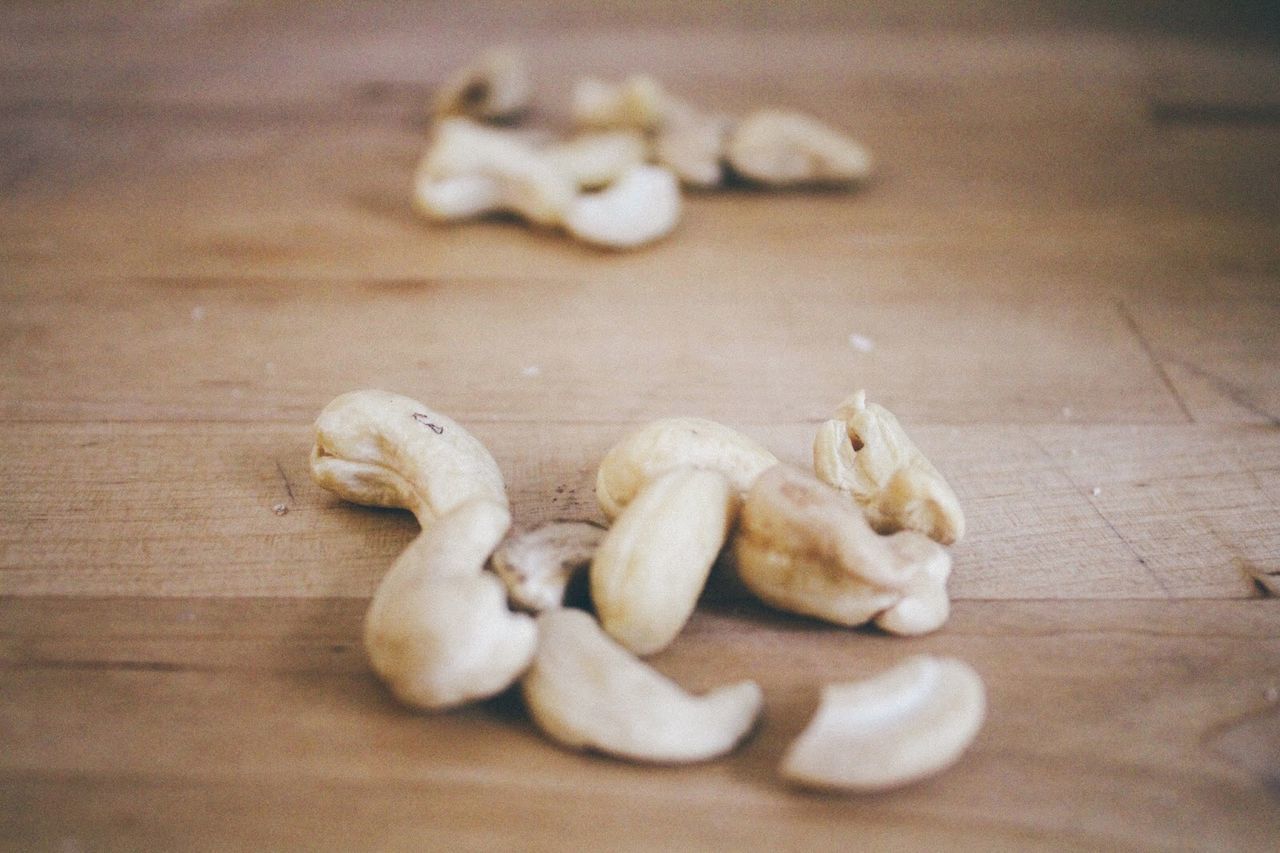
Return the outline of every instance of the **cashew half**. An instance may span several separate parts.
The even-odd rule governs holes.
[[[511,524],[505,505],[478,497],[440,516],[406,548],[380,583],[366,615],[364,641],[373,668],[402,703],[435,711],[499,693],[515,681],[531,662],[538,638],[532,618],[508,611],[503,586],[495,576],[482,570],[486,560]]]
[[[510,120],[528,108],[532,88],[528,64],[522,52],[510,47],[500,47],[485,51],[470,65],[462,69],[443,85],[436,99],[435,110],[438,115],[464,115],[487,120]]]
[[[905,531],[888,537],[875,534],[859,511],[836,491],[812,477],[788,466],[778,465],[760,475],[748,493],[741,512],[734,542],[734,555],[740,579],[757,596],[774,607],[848,626],[860,625],[895,607],[906,597],[945,583],[951,561],[943,548],[917,532]],[[911,622],[900,612],[882,625],[888,631],[905,624],[920,634],[916,626],[927,620],[916,615]]]
[[[858,391],[838,408],[833,419],[822,424],[816,436],[813,450],[815,473],[825,482],[851,495],[863,511],[874,529],[884,534],[906,529],[919,531],[944,544],[952,544],[964,537],[965,520],[957,497],[947,482],[910,439],[894,415],[879,405],[867,402],[865,391]]]
[[[727,537],[738,500],[729,481],[717,471],[684,467],[666,472],[644,487],[611,526],[592,560],[590,575],[591,597],[604,630],[632,651],[645,656],[665,648],[677,635],[690,616],[716,558]]]
[[[578,185],[572,176],[522,137],[510,132],[485,127],[464,118],[450,118],[439,122],[432,142],[418,168],[414,183],[414,202],[418,210],[431,219],[445,222],[495,212],[512,212],[538,225],[556,225],[562,222],[578,192]]]
[[[575,122],[579,127],[602,129],[633,129],[646,132],[656,129],[664,120],[674,101],[657,80],[646,75],[633,75],[616,84],[595,78],[582,78],[575,84],[572,95],[572,114]]]
[[[938,772],[954,763],[976,736],[985,715],[985,691],[980,676],[968,665],[956,659],[916,656],[879,675],[863,681],[826,686],[814,718],[787,751],[779,769],[784,778],[804,787],[866,791],[882,790],[907,784]]]
[[[580,188],[597,189],[613,183],[632,168],[646,162],[647,148],[645,141],[638,132],[630,130],[615,130],[581,134],[568,140],[549,145],[542,151],[552,164],[571,175]]]
[[[842,133],[810,116],[798,113],[767,109],[752,113],[738,123],[729,141],[727,159],[735,171],[743,177],[769,185],[848,183],[865,179],[871,174],[871,156],[864,148]]]
[[[680,417],[654,421],[627,435],[609,450],[598,469],[596,485],[597,500],[606,517],[614,519],[645,485],[673,468],[688,466],[716,470],[727,478],[738,493],[746,492],[760,473],[778,463],[778,459],[769,451],[740,433],[716,422],[700,418]]]
[[[692,696],[609,639],[589,615],[575,609],[547,610],[538,617],[539,641],[533,663],[521,681],[525,702],[537,726],[551,738],[571,748],[590,749],[621,758],[647,762],[680,763],[708,760],[728,752],[751,730],[762,706],[762,692],[754,682],[746,681],[714,690],[703,696]]]
[[[582,241],[609,248],[631,248],[663,238],[674,229],[679,219],[681,203],[678,181],[668,169],[640,164],[629,169],[601,192],[579,195],[570,206],[563,222],[569,233]]]
[[[316,483],[350,501],[364,505],[410,509],[425,528],[436,517],[473,498],[484,498],[505,508],[507,500],[503,476],[488,450],[455,421],[411,398],[375,389],[344,393],[329,403],[317,417],[311,460],[311,474]]]
[[[562,606],[568,585],[574,577],[586,572],[597,549],[606,532],[601,526],[588,522],[552,522],[508,538],[493,555],[491,563],[496,574],[506,584],[511,604],[534,613]]]

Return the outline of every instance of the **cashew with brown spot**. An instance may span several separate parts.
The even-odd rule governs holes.
[[[871,174],[872,162],[867,150],[844,134],[820,121],[804,114],[770,109],[753,112],[738,123],[729,140],[727,158],[735,172],[745,178],[769,185],[840,184],[863,180]]]
[[[815,471],[820,479],[850,495],[862,509],[874,529],[884,534],[905,529],[919,531],[944,544],[952,544],[964,537],[965,521],[958,499],[948,483],[908,437],[895,416],[881,406],[866,401],[865,391],[858,391],[838,408],[833,419],[822,424],[815,438],[813,455]]]
[[[484,569],[485,561],[511,525],[506,506],[482,497],[463,503],[438,517],[402,552],[376,590],[366,616],[364,641],[372,666],[399,700],[414,707],[432,710],[451,707],[501,692],[518,678],[532,660],[538,638],[532,618],[508,610],[502,582]]]
[[[452,419],[411,398],[379,390],[363,390],[342,394],[324,407],[314,425],[315,438],[311,458],[311,473],[316,483],[349,501],[370,506],[402,508],[413,511],[424,528],[434,518],[473,498],[483,498],[505,507],[507,502],[504,480],[493,457],[483,445]]]
[[[606,530],[591,522],[565,522],[552,522],[507,538],[492,556],[491,564],[495,572],[507,587],[509,599],[514,606],[534,613],[562,606],[568,585],[575,577],[586,572]]]
[[[552,739],[571,748],[588,749],[621,758],[644,762],[685,763],[712,759],[731,751],[751,730],[763,704],[761,690],[754,682],[746,681],[713,690],[702,696],[692,696],[608,638],[588,613],[571,609],[548,610],[538,617],[539,642],[533,662],[521,682],[526,705],[537,726]]]
[[[745,492],[760,473],[778,463],[778,459],[766,449],[740,433],[716,422],[701,418],[681,417],[657,420],[641,427],[623,438],[608,451],[597,472],[596,491],[598,503],[606,517],[615,519],[644,486],[671,469],[686,466],[712,469],[724,475],[739,494]]]
[[[645,656],[663,649],[675,638],[690,616],[715,560],[728,535],[738,499],[729,481],[718,471],[688,467],[669,470],[646,485],[617,518],[597,549],[590,568],[591,596],[603,628],[632,652]]]
[[[463,115],[486,120],[510,120],[526,110],[529,104],[532,87],[528,65],[522,52],[512,47],[498,47],[483,52],[469,65],[458,72],[443,85],[436,99],[435,110],[438,115]]]
[[[783,777],[803,787],[857,791],[877,791],[901,786],[934,774],[954,763],[975,738],[985,717],[985,691],[980,676],[964,661],[918,655],[887,671],[863,681],[825,686],[815,717],[789,748],[779,768]]]
[[[874,533],[856,507],[833,488],[798,470],[781,464],[759,475],[742,505],[733,551],[739,576],[748,589],[770,606],[852,627],[882,616],[885,630],[904,628],[911,634],[939,627],[919,612],[892,610],[908,597],[917,599],[944,585],[951,558],[941,546],[918,533],[906,531],[888,537]],[[937,615],[937,608],[927,609],[928,601],[913,607]]]
[[[641,135],[633,130],[614,130],[583,133],[567,140],[553,143],[542,150],[545,156],[557,167],[571,175],[581,189],[597,189],[613,183],[632,168],[643,164],[647,156],[647,145]]]
[[[452,221],[497,212],[512,212],[535,224],[547,226],[561,224],[578,194],[577,183],[572,176],[524,138],[513,132],[484,127],[464,118],[448,118],[438,123],[434,137],[417,170],[414,181],[414,204],[421,213],[436,221]]]

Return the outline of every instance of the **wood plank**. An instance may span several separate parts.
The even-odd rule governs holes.
[[[9,594],[244,595],[365,596],[417,530],[409,514],[353,507],[311,484],[307,466],[311,431],[304,424],[38,424],[0,425],[0,456],[9,488],[0,498],[0,589]],[[1280,448],[1274,428],[1198,426],[1102,427],[911,427],[920,444],[949,477],[968,512],[970,534],[954,551],[953,595],[960,598],[1248,597],[1260,594],[1251,575],[1280,569]],[[630,425],[484,421],[470,427],[489,446],[506,474],[517,524],[533,525],[555,518],[600,518],[593,493],[597,462]],[[814,423],[741,427],[792,464],[809,466]]]
[[[749,608],[700,612],[676,645],[656,658],[655,665],[693,690],[747,675],[761,681],[769,705],[761,731],[724,762],[682,769],[643,769],[554,749],[540,740],[514,700],[499,700],[447,715],[415,715],[398,708],[363,669],[356,646],[363,601],[0,599],[0,682],[8,699],[0,709],[7,747],[0,759],[0,831],[9,845],[54,844],[66,837],[100,840],[109,847],[162,843],[169,845],[403,846],[423,836],[442,846],[504,843],[541,849],[552,843],[641,846],[658,840],[719,847],[809,846],[867,835],[888,846],[947,841],[966,847],[1088,846],[1266,849],[1280,826],[1280,805],[1253,770],[1206,748],[1201,741],[1248,715],[1276,712],[1267,698],[1280,682],[1280,622],[1275,602],[962,602],[944,631],[914,641],[827,628]],[[899,792],[868,798],[813,797],[778,786],[772,768],[812,710],[820,682],[865,675],[919,650],[958,655],[972,662],[989,682],[991,717],[971,752],[949,773]],[[492,821],[494,804],[502,803],[503,821]]]

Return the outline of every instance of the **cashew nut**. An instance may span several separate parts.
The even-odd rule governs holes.
[[[349,501],[366,505],[409,509],[425,528],[432,519],[473,498],[483,498],[504,507],[507,503],[504,479],[488,449],[453,420],[408,397],[375,389],[344,393],[329,403],[317,417],[311,461],[312,478],[320,485]]]
[[[810,116],[797,113],[767,109],[752,113],[738,123],[729,141],[727,159],[735,171],[745,178],[772,185],[846,183],[865,179],[871,173],[871,157],[865,149],[842,133]]]
[[[916,598],[945,582],[951,561],[944,548],[922,535],[908,530],[888,537],[875,534],[859,511],[838,492],[810,476],[788,466],[778,465],[758,476],[743,505],[734,542],[734,554],[740,578],[753,593],[774,607],[848,626],[860,625],[899,605],[907,595]],[[882,626],[889,631],[906,625],[915,634],[927,620],[907,607],[886,618]]]
[[[690,616],[716,558],[727,537],[738,499],[727,478],[713,470],[684,467],[670,470],[647,484],[622,512],[603,539],[591,563],[590,576],[591,597],[604,630],[632,651],[643,656],[663,649],[675,638]]]
[[[414,184],[414,199],[417,209],[431,219],[449,221],[495,212],[513,212],[535,224],[556,225],[562,222],[579,190],[575,179],[522,137],[510,132],[485,127],[464,118],[449,118],[438,123],[433,141],[418,168]]]
[[[645,485],[671,469],[686,466],[712,469],[725,475],[738,493],[745,492],[761,472],[779,462],[774,455],[751,439],[719,423],[701,418],[681,417],[654,421],[627,435],[609,450],[598,469],[596,487],[597,500],[606,517],[614,519]]]
[[[532,88],[528,66],[524,56],[519,50],[509,47],[501,47],[485,51],[470,65],[464,68],[443,85],[436,99],[435,109],[438,115],[465,115],[487,120],[510,120],[527,109]]]
[[[605,533],[604,528],[589,522],[553,522],[508,538],[493,555],[491,562],[495,572],[505,584],[512,604],[534,613],[562,606],[567,586],[575,576],[586,572]]]
[[[672,231],[678,222],[681,206],[678,182],[669,170],[657,166],[639,165],[626,170],[616,181],[600,192],[580,195],[572,203],[564,220],[565,228],[575,237],[586,242],[610,248],[632,248],[659,239]]]
[[[544,153],[554,165],[571,175],[580,188],[596,189],[613,183],[633,167],[645,163],[648,148],[640,134],[632,130],[614,130],[581,134],[571,139],[553,144],[544,149]]]
[[[673,101],[658,81],[646,75],[633,75],[618,83],[612,83],[595,78],[584,78],[577,81],[572,92],[572,113],[575,123],[580,127],[606,129],[633,129],[645,132],[652,131],[662,123],[671,108]]]
[[[958,499],[946,481],[909,438],[896,418],[882,406],[867,403],[865,391],[858,391],[836,410],[835,419],[827,421],[819,428],[814,445],[814,468],[820,479],[852,496],[876,530],[884,534],[906,529],[919,531],[944,544],[953,544],[964,536],[965,520]]]
[[[662,125],[656,136],[654,144],[655,158],[658,163],[671,169],[685,185],[704,188],[719,185],[723,178],[723,165],[731,123],[723,116],[710,116],[688,111],[679,114]]]
[[[692,696],[609,639],[591,616],[577,609],[548,610],[538,617],[539,642],[533,663],[521,681],[524,698],[535,724],[549,737],[571,748],[590,749],[621,758],[648,762],[681,763],[708,760],[730,751],[752,728],[762,706],[762,692],[754,682],[746,681],[713,690],[702,696]]]
[[[966,663],[955,659],[918,656],[865,681],[825,686],[815,717],[789,748],[779,768],[783,777],[799,785],[816,788],[873,791],[897,787],[932,775],[954,763],[975,738],[985,715],[985,693],[981,677]]]
[[[366,616],[364,641],[372,666],[400,701],[422,709],[442,709],[496,694],[514,682],[530,663],[537,644],[536,626],[530,617],[508,611],[502,582],[483,569],[486,560],[511,524],[506,505],[477,497],[441,515],[407,547],[378,586]]]

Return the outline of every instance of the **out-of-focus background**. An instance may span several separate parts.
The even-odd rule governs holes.
[[[0,739],[0,846],[16,849],[767,847],[799,846],[1272,848],[1280,829],[1280,333],[1280,15],[1271,3],[398,3],[9,3],[0,14]],[[593,474],[602,452],[635,424],[677,413],[715,418],[754,436],[788,462],[806,466],[815,426],[857,387],[892,409],[958,491],[971,533],[954,551],[953,618],[939,633],[912,641],[779,616],[733,592],[716,595],[654,665],[693,690],[751,676],[766,690],[760,731],[728,760],[693,768],[639,769],[544,743],[512,695],[444,716],[415,715],[397,706],[368,672],[358,640],[366,597],[417,527],[408,515],[346,506],[309,482],[310,420],[333,395],[362,386],[414,395],[459,420],[490,446],[507,477],[517,523],[596,517]],[[648,72],[695,105],[736,115],[764,105],[801,109],[851,133],[876,155],[877,176],[855,192],[728,190],[689,193],[677,232],[647,250],[607,254],[508,219],[436,228],[414,215],[409,194],[436,87],[483,47],[521,44],[534,67],[534,127],[565,128],[574,79]],[[922,650],[966,658],[988,681],[991,717],[972,749],[952,771],[909,789],[870,798],[813,797],[780,787],[773,767],[814,708],[820,683],[866,675]]]

